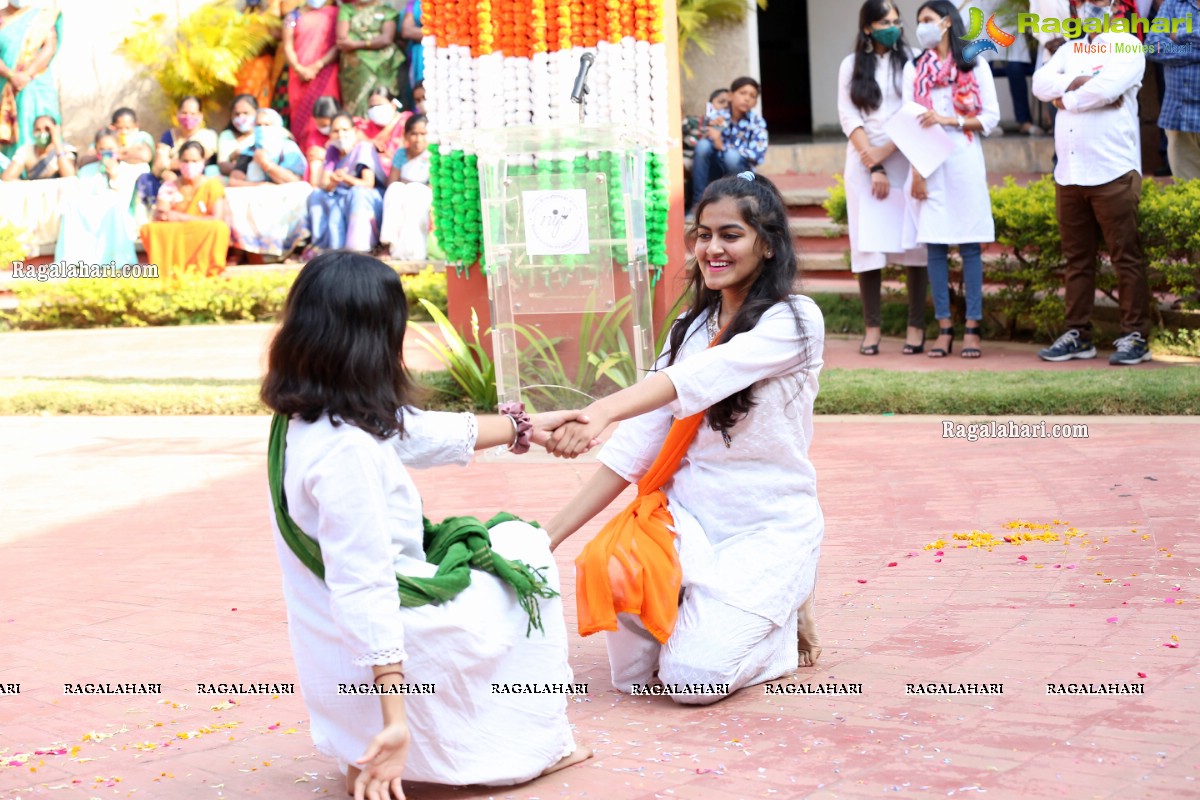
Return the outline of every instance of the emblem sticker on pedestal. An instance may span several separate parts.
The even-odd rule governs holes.
[[[562,190],[532,190],[522,192],[527,253],[531,256],[586,255],[590,253],[587,213],[587,192],[583,189],[566,189]]]

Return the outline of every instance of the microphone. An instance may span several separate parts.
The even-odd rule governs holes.
[[[591,53],[584,53],[580,59],[580,68],[574,84],[571,96],[571,100],[576,103],[582,104],[584,101],[584,96],[590,92],[587,86],[587,76],[591,66],[594,64],[595,58]]]

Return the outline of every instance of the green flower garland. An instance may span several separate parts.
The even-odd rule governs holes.
[[[477,157],[458,150],[442,151],[438,144],[429,146],[431,154],[431,186],[433,193],[435,235],[448,260],[455,265],[460,276],[465,276],[471,263],[482,259],[482,213]],[[626,236],[621,156],[606,150],[594,156],[580,155],[571,160],[537,159],[535,165],[510,165],[509,175],[538,175],[541,188],[551,188],[550,175],[600,172],[607,175],[610,236],[616,240]],[[655,268],[651,280],[652,288],[661,276],[661,268],[667,264],[666,240],[669,206],[664,153],[656,151],[648,154],[646,162],[645,208],[648,263]],[[628,262],[626,247],[621,245],[614,248],[613,256],[621,265]],[[565,263],[586,263],[587,256],[572,256]],[[490,271],[485,262],[482,266],[485,275]]]

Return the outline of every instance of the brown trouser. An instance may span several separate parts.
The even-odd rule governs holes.
[[[1149,294],[1146,264],[1139,236],[1137,212],[1141,191],[1141,176],[1135,171],[1130,172],[1108,183],[1096,186],[1056,185],[1056,201],[1065,271],[1066,328],[1079,330],[1087,338],[1091,334],[1096,285],[1097,258],[1101,234],[1105,242],[1117,277],[1122,333],[1138,332],[1148,340],[1150,331]]]

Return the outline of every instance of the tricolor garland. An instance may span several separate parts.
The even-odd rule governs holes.
[[[464,269],[482,256],[482,217],[476,157],[462,148],[463,134],[474,129],[506,126],[570,124],[578,119],[578,107],[570,101],[571,87],[583,52],[595,54],[584,124],[613,124],[648,128],[664,142],[667,138],[667,61],[664,40],[664,0],[423,0],[426,109],[429,118],[436,235],[449,260]],[[666,264],[665,238],[669,203],[665,172],[666,152],[654,152],[648,160],[646,195],[648,261],[657,268]],[[594,171],[597,167],[594,159],[578,159],[552,171]]]

